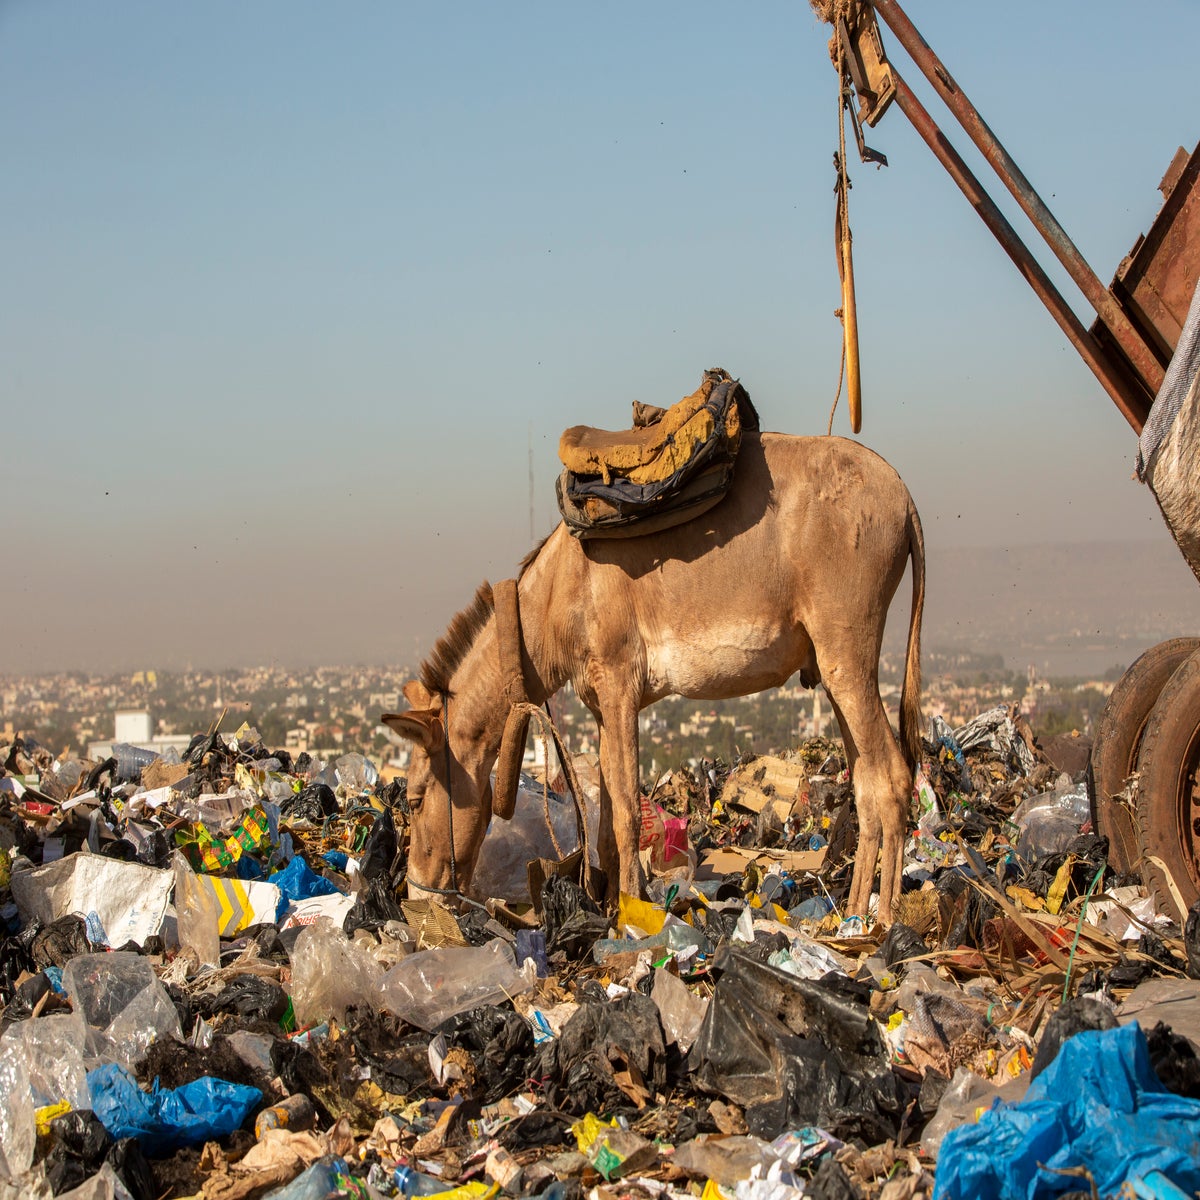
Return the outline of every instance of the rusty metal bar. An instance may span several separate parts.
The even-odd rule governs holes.
[[[1149,405],[1147,396],[1138,392],[1103,356],[1103,352],[967,165],[893,66],[896,88],[896,102],[1041,300],[1056,322],[1092,371],[1135,432],[1140,433]]]
[[[1102,284],[1053,214],[914,25],[895,0],[873,0],[875,9],[936,91],[1021,207],[1114,338],[1151,395],[1158,393],[1165,369],[1107,288]]]

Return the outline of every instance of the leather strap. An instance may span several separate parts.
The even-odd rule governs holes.
[[[522,659],[523,645],[520,622],[517,579],[506,579],[495,585],[493,591],[497,624],[497,639],[501,674],[505,698],[509,705],[528,702]]]

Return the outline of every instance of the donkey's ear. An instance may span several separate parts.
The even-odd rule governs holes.
[[[413,709],[434,709],[438,707],[435,696],[418,680],[411,680],[404,685],[402,693]]]
[[[381,720],[403,737],[421,746],[430,756],[441,748],[444,742],[444,730],[440,710],[432,709],[415,709],[401,714],[383,714]]]

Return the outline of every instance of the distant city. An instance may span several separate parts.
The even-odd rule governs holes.
[[[1144,649],[1169,637],[1200,634],[1200,590],[1173,544],[1160,542],[934,551],[929,556],[924,632],[922,708],[927,719],[940,714],[953,728],[998,703],[1019,704],[1039,735],[1091,730],[1116,679]],[[378,721],[381,713],[403,708],[402,686],[416,671],[410,664],[375,667],[281,667],[167,671],[148,666],[118,674],[78,672],[0,677],[0,745],[19,734],[30,735],[54,754],[97,755],[116,740],[165,748],[218,726],[227,735],[249,722],[269,747],[328,759],[354,750],[393,770],[404,770],[408,746]],[[795,685],[725,702],[665,699],[641,715],[641,763],[644,777],[683,763],[784,750],[815,734],[837,735],[827,697]],[[881,691],[891,720],[896,723],[907,624],[907,580],[893,608],[881,659]],[[553,714],[574,752],[595,753],[597,736],[590,716],[568,687],[553,700]]]
[[[408,746],[378,721],[381,713],[405,707],[400,688],[413,672],[404,668],[327,667],[301,671],[270,666],[218,672],[163,672],[147,669],[121,675],[61,674],[38,677],[0,677],[0,743],[9,744],[17,734],[33,738],[55,755],[102,758],[116,740],[161,750],[183,748],[192,734],[217,728],[229,736],[245,723],[257,730],[267,747],[327,759],[357,751],[394,770],[405,769]],[[642,770],[648,774],[714,757],[729,761],[743,753],[779,753],[814,735],[838,736],[826,695],[797,685],[778,688],[749,697],[720,701],[663,700],[641,715]],[[1097,679],[1041,679],[1034,669],[1009,670],[998,655],[925,653],[924,717],[939,715],[954,727],[998,703],[1018,703],[1038,733],[1089,732],[1119,674],[1119,667]],[[590,715],[568,687],[552,700],[553,714],[573,752],[595,753],[597,736]],[[896,723],[903,666],[903,655],[884,653],[881,662],[881,689],[890,718]]]

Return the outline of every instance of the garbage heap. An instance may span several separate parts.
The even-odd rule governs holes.
[[[916,782],[899,920],[885,931],[841,911],[857,844],[850,784],[840,745],[817,739],[790,755],[668,772],[642,798],[647,893],[603,914],[563,868],[575,849],[576,803],[545,781],[523,778],[515,817],[490,829],[469,903],[405,900],[406,793],[359,754],[328,763],[268,750],[253,729],[198,736],[176,762],[121,745],[106,762],[57,761],[28,738],[0,751],[0,899],[6,934],[0,959],[0,1196],[278,1198],[423,1196],[660,1197],[755,1200],[1086,1195],[1186,1196],[1200,1190],[1200,911],[1181,929],[1159,913],[1136,879],[1114,877],[1088,820],[1085,741],[1042,749],[1014,712],[997,707],[955,731],[935,719]],[[577,760],[583,821],[596,822],[595,762]]]

